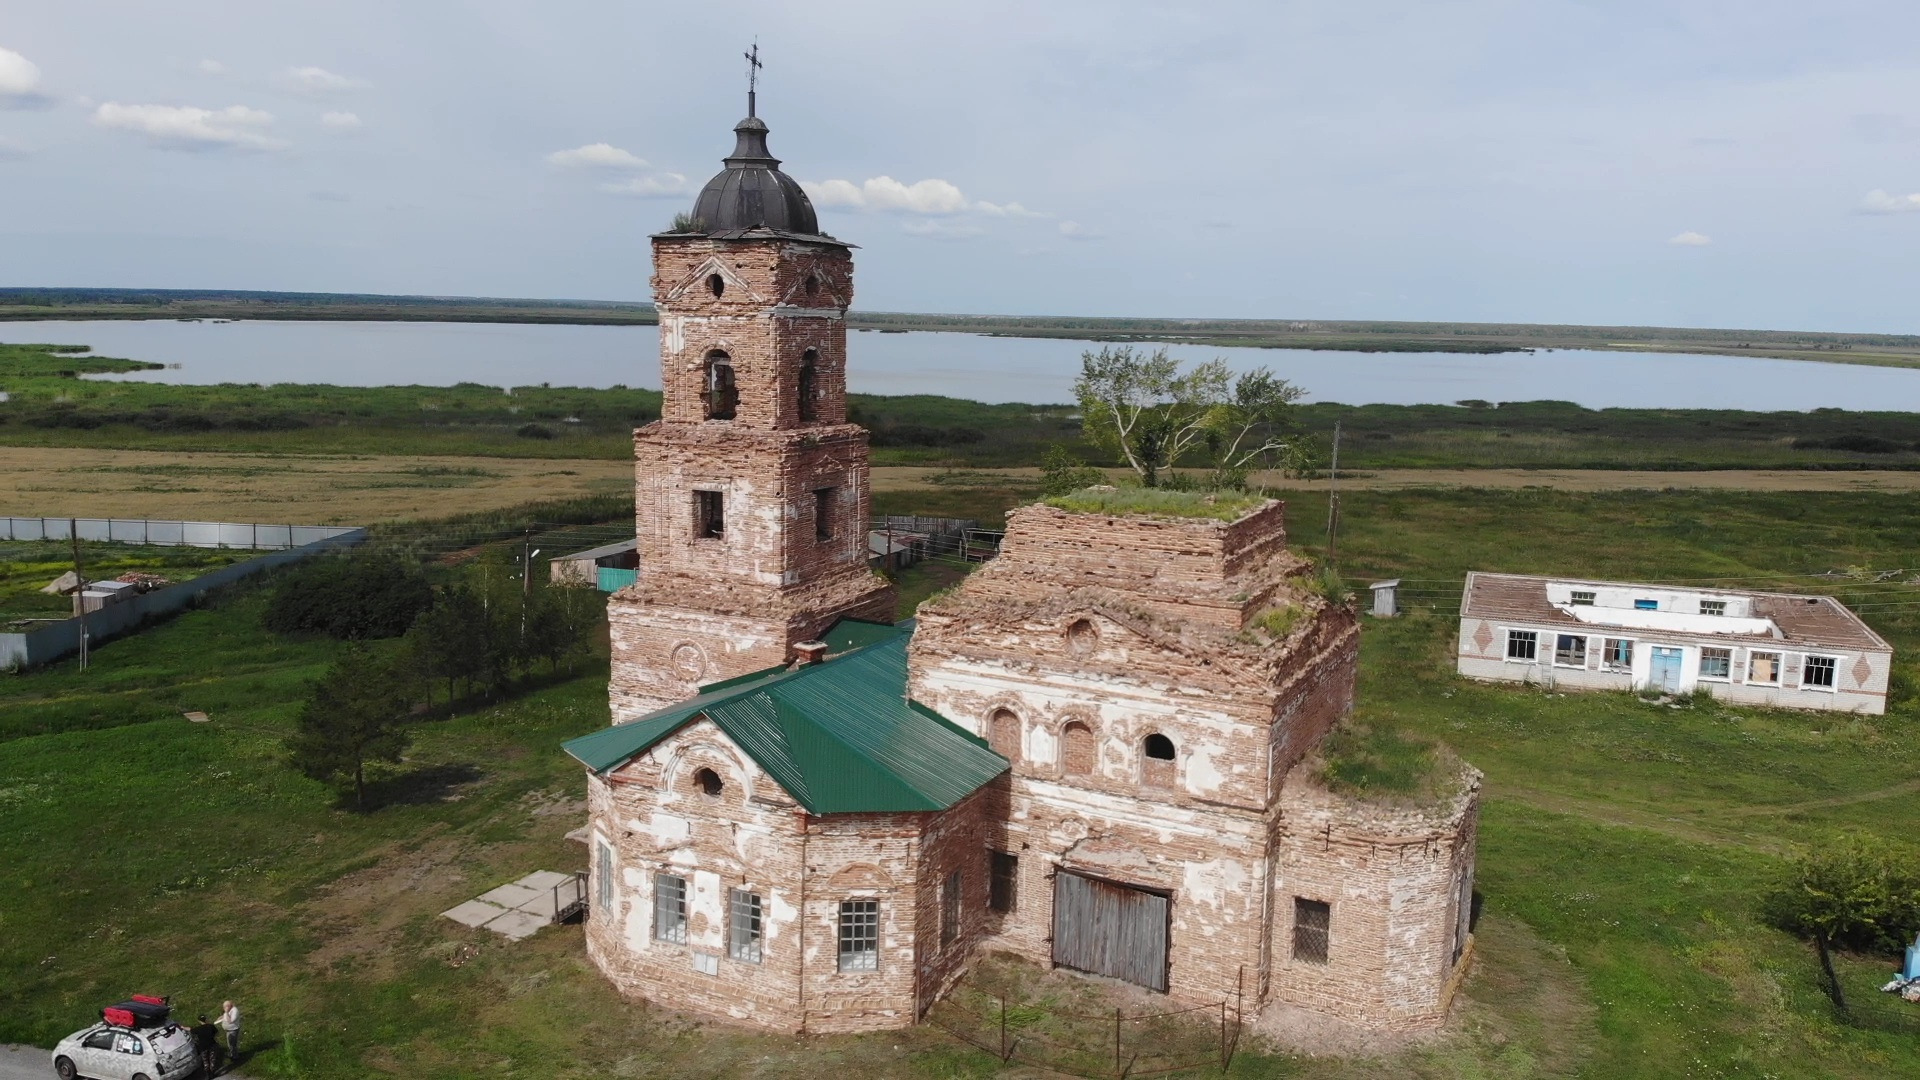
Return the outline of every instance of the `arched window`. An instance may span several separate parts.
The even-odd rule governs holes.
[[[716,299],[723,296],[726,284],[723,276],[718,273],[712,273],[707,280],[707,285],[711,293]]]
[[[696,788],[701,794],[710,797],[717,797],[721,795],[724,789],[723,781],[713,769],[703,767],[694,772],[693,781]]]
[[[800,422],[811,423],[818,420],[818,384],[817,371],[818,351],[809,347],[802,355],[797,378],[798,409]]]
[[[1063,726],[1061,738],[1061,765],[1063,774],[1071,776],[1082,776],[1091,774],[1094,770],[1096,745],[1093,733],[1087,725],[1079,721],[1072,721]]]
[[[1098,645],[1098,632],[1090,620],[1082,618],[1075,621],[1069,625],[1066,635],[1069,650],[1076,655],[1087,655]]]
[[[703,396],[706,408],[706,418],[710,420],[730,420],[735,418],[738,401],[738,394],[733,366],[727,353],[716,349],[707,356]]]
[[[993,711],[988,720],[987,735],[990,747],[1004,757],[1016,762],[1020,759],[1021,737],[1021,723],[1019,717],[1010,710],[1002,708]]]
[[[1143,756],[1142,781],[1148,785],[1165,787],[1174,785],[1177,779],[1177,756],[1175,746],[1171,739],[1161,733],[1154,733],[1146,736],[1142,743]]]

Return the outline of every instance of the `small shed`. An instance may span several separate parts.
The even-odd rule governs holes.
[[[599,585],[599,568],[633,570],[638,569],[637,538],[623,541],[549,559],[551,584],[593,587]]]
[[[869,533],[869,566],[879,570],[900,570],[912,565],[915,560],[915,551],[909,535],[874,531]]]
[[[1372,593],[1372,603],[1370,613],[1376,617],[1392,617],[1397,615],[1397,591],[1402,579],[1391,579],[1373,583],[1369,587]]]
[[[105,607],[132,599],[139,591],[134,584],[112,581],[91,582],[74,596],[74,611],[76,615],[98,611]]]

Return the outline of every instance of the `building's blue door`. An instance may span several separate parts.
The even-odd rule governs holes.
[[[1677,648],[1653,647],[1650,655],[1651,665],[1649,682],[1650,686],[1668,693],[1678,692],[1681,674],[1682,650]]]

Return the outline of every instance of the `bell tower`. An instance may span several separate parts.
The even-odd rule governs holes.
[[[894,588],[868,567],[869,480],[868,433],[846,421],[846,314],[852,298],[851,246],[821,233],[811,201],[771,155],[750,97],[748,117],[735,126],[736,148],[674,230],[653,236],[652,296],[659,316],[663,399],[662,418],[635,432],[638,580],[608,602],[612,652],[611,709],[616,724],[696,694],[701,685],[787,663],[796,643],[817,637],[843,616],[890,623],[894,615]]]

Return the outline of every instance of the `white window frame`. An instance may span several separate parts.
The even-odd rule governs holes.
[[[1531,665],[1539,663],[1539,643],[1540,631],[1527,629],[1506,628],[1504,632],[1504,646],[1503,661],[1509,663],[1527,664]],[[1513,655],[1513,645],[1516,634],[1532,637],[1532,657],[1518,657]]]
[[[749,889],[731,887],[728,891],[728,954],[731,959],[747,963],[760,964],[763,958],[765,930],[765,904],[760,894]]]
[[[1631,674],[1637,643],[1637,639],[1616,637],[1603,637],[1600,657],[1601,671]],[[1609,659],[1610,645],[1615,642],[1625,643],[1627,651],[1625,663],[1618,663]]]
[[[655,870],[653,877],[653,940],[660,943],[683,945],[688,944],[689,900],[691,884],[688,878],[671,870]],[[675,925],[668,925],[662,920],[663,906],[661,887],[663,878],[677,882],[679,895],[677,907]]]
[[[1837,693],[1839,665],[1842,657],[1831,654],[1803,654],[1800,667],[1800,689],[1826,693]],[[1807,676],[1811,663],[1815,659],[1827,660],[1832,664],[1832,683],[1825,685],[1808,683]]]
[[[612,846],[604,839],[598,839],[597,888],[596,904],[604,914],[611,916],[614,902],[614,892],[615,856]]]
[[[1595,606],[1598,594],[1592,590],[1571,590],[1570,595],[1569,606]]]
[[[1720,683],[1731,683],[1734,666],[1734,651],[1732,647],[1703,646],[1698,651],[1696,662],[1696,678],[1700,681]],[[1726,653],[1727,671],[1725,675],[1710,675],[1706,673],[1707,653],[1716,651]]]
[[[836,921],[837,971],[844,973],[871,973],[879,970],[880,932],[881,911],[877,898],[856,896],[840,901]],[[849,944],[867,943],[865,948],[848,949]],[[850,929],[858,931],[849,934]]]
[[[1554,646],[1551,662],[1554,667],[1575,670],[1585,670],[1587,663],[1591,639],[1588,635],[1576,634],[1564,634],[1556,632],[1554,636]],[[1578,639],[1581,643],[1578,663],[1564,662],[1560,659],[1560,638]]]
[[[1722,617],[1727,614],[1728,602],[1724,600],[1708,599],[1698,601],[1700,615],[1714,617]],[[1710,605],[1718,609],[1711,611],[1707,610]]]
[[[1786,653],[1779,650],[1749,650],[1746,668],[1746,685],[1778,687],[1782,685],[1782,676],[1785,666]],[[1774,657],[1772,678],[1768,680],[1756,680],[1753,675],[1753,667],[1755,659],[1763,655]]]

